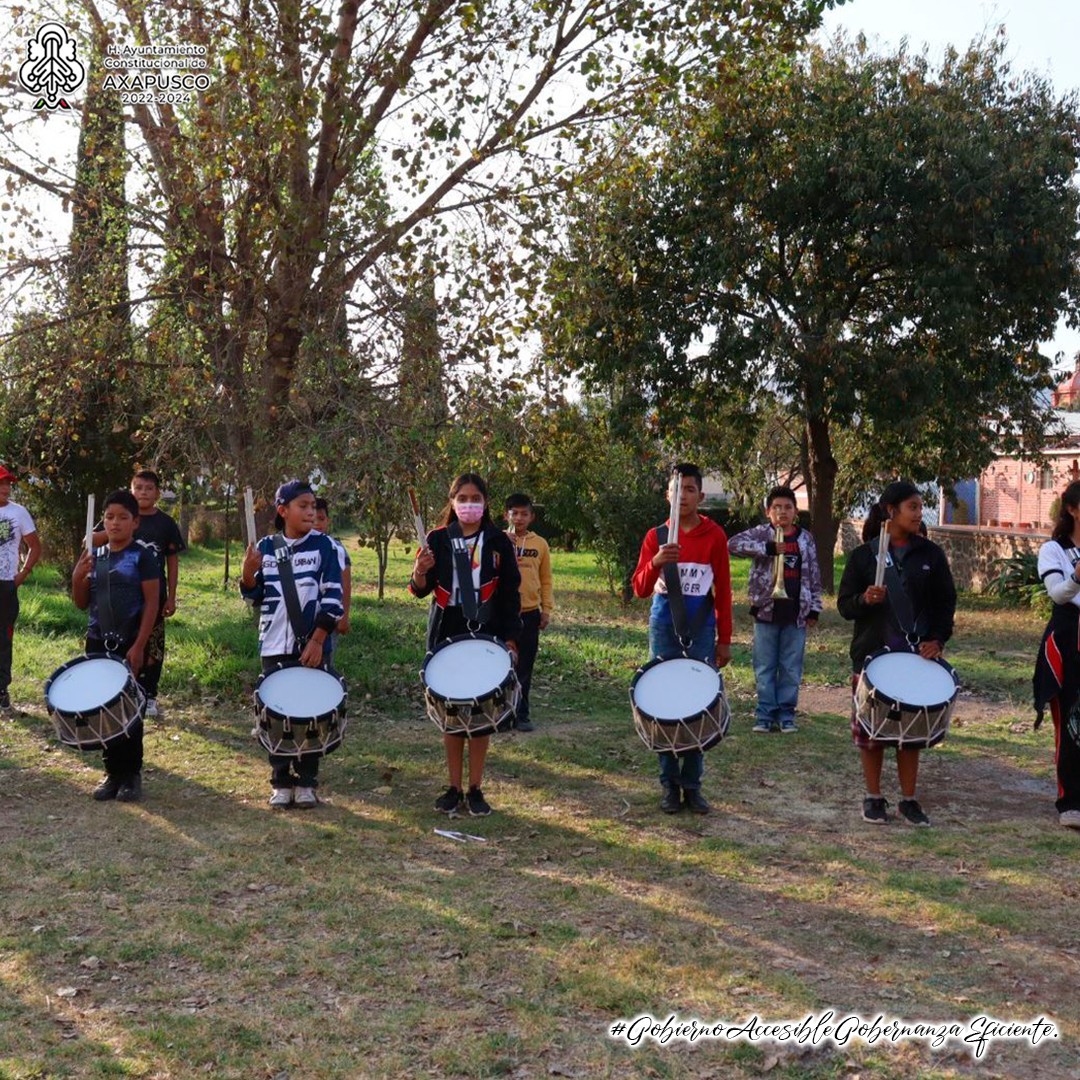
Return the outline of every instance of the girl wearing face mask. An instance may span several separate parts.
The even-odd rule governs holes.
[[[429,532],[426,545],[417,553],[409,586],[413,595],[422,598],[432,593],[427,642],[429,651],[445,639],[475,631],[492,635],[503,641],[515,656],[521,627],[519,586],[520,579],[514,547],[505,533],[491,521],[488,505],[487,485],[476,473],[463,473],[454,480],[440,526]],[[471,816],[486,816],[492,812],[480,789],[490,735],[469,739],[457,735],[443,734],[450,783],[446,792],[436,801],[435,810],[449,814],[457,812],[463,801]],[[452,535],[465,544],[470,560],[475,594],[480,602],[479,624],[469,624],[462,611],[460,585],[453,556]],[[465,741],[469,743],[468,789],[463,791]]]

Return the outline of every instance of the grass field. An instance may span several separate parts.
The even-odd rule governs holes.
[[[179,612],[170,625],[162,718],[148,727],[144,802],[128,805],[92,802],[101,757],[59,747],[41,702],[43,680],[80,650],[83,623],[54,574],[39,572],[25,591],[16,642],[15,718],[0,725],[0,876],[6,915],[0,934],[0,1078],[116,1077],[296,1080],[329,1077],[1074,1077],[1080,1074],[1079,932],[1070,922],[1080,839],[1055,825],[1051,733],[1032,733],[1026,697],[1040,625],[1033,616],[965,597],[950,657],[965,682],[961,721],[942,747],[924,756],[920,793],[935,828],[870,827],[858,819],[862,787],[846,712],[848,626],[831,610],[810,643],[799,735],[751,736],[753,689],[746,603],[737,604],[734,661],[725,673],[734,711],[733,735],[708,755],[705,788],[716,811],[706,818],[660,815],[654,759],[633,733],[626,687],[646,652],[647,603],[625,608],[605,594],[589,554],[556,555],[557,618],[544,637],[534,685],[536,733],[494,739],[484,788],[497,813],[453,825],[487,841],[460,843],[433,834],[445,822],[430,807],[445,782],[440,736],[423,715],[418,677],[426,608],[403,591],[409,562],[395,551],[386,602],[375,600],[373,555],[363,552],[354,566],[354,627],[337,659],[350,684],[350,734],[322,769],[324,805],[312,812],[271,813],[265,757],[251,738],[250,692],[257,670],[255,629],[234,589],[222,588],[222,550],[196,549],[183,558]],[[729,1022],[798,1020],[826,1012],[964,1024],[981,1014],[1015,1022],[1050,1016],[1060,1033],[1040,1046],[998,1041],[978,1061],[955,1045],[935,1051],[916,1041],[805,1048],[721,1041],[629,1047],[606,1037],[611,1023],[644,1014]],[[747,563],[736,562],[736,598],[743,599]],[[887,762],[887,796],[896,805],[895,779]]]

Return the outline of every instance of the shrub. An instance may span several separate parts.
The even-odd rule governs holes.
[[[988,594],[996,596],[1008,605],[1028,607],[1042,614],[1048,615],[1052,604],[1039,576],[1037,553],[1019,552],[1005,558],[994,559],[993,565],[997,573],[989,581],[985,590]]]

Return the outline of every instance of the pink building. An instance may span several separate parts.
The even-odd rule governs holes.
[[[1060,445],[1044,450],[1048,462],[1042,466],[1014,458],[999,458],[980,474],[976,495],[977,523],[985,526],[1009,528],[1029,528],[1043,532],[1054,523],[1050,507],[1069,483],[1080,478],[1080,434],[1068,436]]]

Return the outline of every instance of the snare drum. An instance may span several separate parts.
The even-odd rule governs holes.
[[[256,683],[253,696],[257,722],[251,733],[270,754],[297,757],[308,754],[327,755],[341,744],[347,725],[347,690],[344,681],[335,674],[322,669],[305,667],[296,662],[263,674]]]
[[[915,653],[882,650],[869,656],[855,689],[855,713],[857,721],[868,738],[882,743],[910,749],[934,747],[947,734],[958,691],[958,679],[952,667],[942,659],[928,660]]]
[[[666,660],[656,659],[637,670],[630,688],[630,699],[636,730],[647,747],[656,752],[706,751],[719,743],[727,734],[730,722],[730,711],[718,670],[706,662],[684,657]]]
[[[105,654],[94,654],[75,658],[56,670],[45,685],[46,707],[61,742],[84,751],[98,750],[117,739],[126,737],[133,725],[144,717],[145,695],[126,663]]]
[[[488,634],[456,636],[440,642],[425,660],[421,674],[424,686],[427,715],[443,733],[470,738],[482,737],[507,728],[514,718],[520,690],[509,650],[500,640]]]

